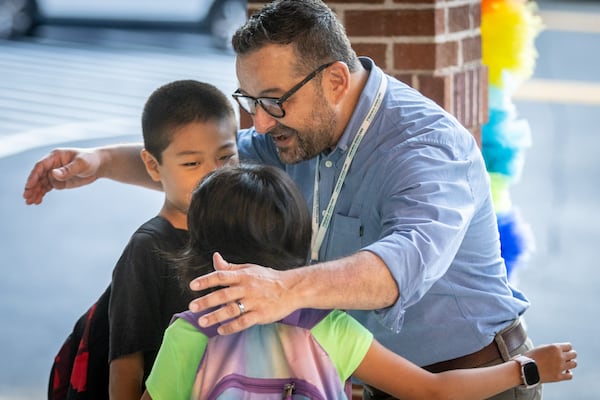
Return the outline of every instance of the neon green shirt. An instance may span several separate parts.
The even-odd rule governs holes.
[[[146,382],[147,391],[154,400],[163,400],[190,399],[193,386],[199,364],[205,350],[208,338],[189,323],[182,319],[177,319],[165,332],[162,344],[156,359],[151,373]],[[330,313],[311,330],[312,335],[328,354],[333,362],[342,382],[346,381],[358,367],[362,361],[373,340],[373,335],[359,323],[343,311],[335,310]]]

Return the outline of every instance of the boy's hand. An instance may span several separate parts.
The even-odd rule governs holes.
[[[99,154],[93,150],[71,148],[67,149],[56,149],[40,160],[35,164],[27,179],[23,195],[27,205],[42,203],[44,195],[54,189],[60,189],[80,187],[93,182],[98,178],[97,174],[101,163]]]
[[[576,360],[577,354],[570,343],[556,343],[549,345],[539,346],[525,353],[525,355],[535,360],[539,371],[541,382],[555,382],[567,380],[571,380],[573,375],[571,370],[577,367],[577,362]]]
[[[221,322],[229,321],[218,328],[219,334],[230,334],[238,332],[257,324],[266,324],[282,319],[297,309],[292,302],[292,290],[289,282],[294,275],[288,273],[293,271],[278,271],[273,269],[251,264],[236,265],[228,263],[216,252],[213,256],[213,264],[216,271],[201,277],[197,278],[190,283],[190,288],[197,291],[219,286],[225,287],[192,301],[189,306],[191,311],[196,312],[218,306],[222,307],[200,318],[199,324],[204,327],[214,325]],[[239,306],[237,302],[241,302],[244,306]]]

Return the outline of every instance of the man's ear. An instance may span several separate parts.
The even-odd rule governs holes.
[[[147,172],[154,182],[160,182],[160,177],[159,164],[153,155],[149,153],[146,149],[142,149],[140,153],[143,162]]]
[[[335,105],[339,104],[344,97],[348,93],[350,86],[350,72],[347,65],[339,60],[326,69],[323,81],[325,93],[331,103]]]

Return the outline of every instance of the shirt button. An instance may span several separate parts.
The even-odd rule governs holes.
[[[329,160],[327,160],[326,162],[325,160],[325,165],[327,168],[331,168],[333,166],[333,162]]]

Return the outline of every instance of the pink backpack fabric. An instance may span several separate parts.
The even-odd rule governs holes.
[[[342,383],[335,367],[329,356],[312,335],[311,329],[331,312],[330,311],[305,309],[297,311],[277,323],[256,326],[234,335],[221,336],[217,334],[215,326],[207,329],[198,326],[197,321],[201,314],[188,311],[175,315],[174,318],[182,318],[189,322],[209,338],[207,346],[199,365],[191,398],[206,400],[250,400],[291,399],[295,400],[314,399],[330,400],[351,398],[351,380]]]

